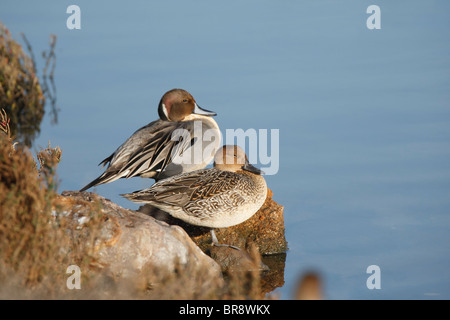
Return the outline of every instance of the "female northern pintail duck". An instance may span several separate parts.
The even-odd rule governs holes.
[[[147,189],[129,194],[122,195],[133,202],[150,204],[189,224],[211,228],[213,244],[218,245],[213,229],[233,226],[243,222],[251,217],[258,211],[265,201],[267,193],[267,186],[265,180],[261,175],[261,171],[250,164],[244,151],[239,146],[225,146],[216,153],[214,160],[214,168],[199,170],[171,177],[156,183]]]
[[[98,165],[104,165],[109,164],[105,172],[79,191],[83,191],[97,185],[111,182],[121,178],[128,178],[138,176],[145,178],[152,178],[157,181],[175,175],[205,168],[213,158],[220,145],[221,135],[219,128],[213,117],[216,113],[200,108],[191,94],[183,89],[172,89],[164,94],[160,101],[158,108],[160,119],[150,123],[138,130],[129,138],[112,154]]]

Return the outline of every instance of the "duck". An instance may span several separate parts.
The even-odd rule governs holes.
[[[122,195],[130,201],[149,204],[166,212],[172,216],[192,225],[211,228],[212,245],[220,246],[213,229],[230,227],[241,223],[252,217],[261,207],[264,203],[267,195],[267,185],[261,170],[250,164],[243,149],[235,145],[225,145],[216,152],[214,159],[214,167],[194,171],[177,175],[155,183],[149,188],[131,193]],[[224,245],[238,249],[239,248],[228,245]]]
[[[144,126],[135,132],[109,156],[99,163],[103,167],[107,166],[106,170],[98,177],[81,189],[81,192],[98,185],[112,182],[121,178],[139,177],[144,178],[151,178],[157,181],[176,175],[205,168],[213,159],[221,143],[221,134],[218,124],[212,117],[217,115],[216,113],[199,107],[194,98],[187,90],[177,88],[167,91],[162,97],[158,106],[159,119]]]

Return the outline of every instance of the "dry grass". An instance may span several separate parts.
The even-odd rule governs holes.
[[[23,34],[24,40],[31,57],[25,53],[20,44],[13,40],[8,29],[0,22],[0,108],[5,109],[11,119],[10,128],[12,133],[20,143],[30,146],[40,131],[40,125],[45,112],[44,108],[47,98],[51,105],[52,122],[56,123],[57,119],[56,94],[53,77],[55,62],[54,50],[56,41],[56,37],[52,35],[48,52],[44,52],[43,56],[46,61],[43,73],[43,86],[41,86],[39,80],[36,69],[34,57],[29,43]]]
[[[76,242],[82,238],[74,237],[68,225],[68,221],[54,206],[54,202],[57,197],[55,171],[61,156],[60,148],[41,150],[38,154],[40,166],[39,171],[33,157],[28,150],[19,145],[13,150],[11,134],[7,126],[3,126],[3,132],[0,136],[0,271],[0,283],[7,283],[13,273],[15,286],[33,290],[39,288],[40,292],[45,288],[51,296],[53,289],[51,284],[59,279],[63,284],[67,276],[63,267],[75,263],[81,266],[86,264],[93,255],[88,250],[96,239],[83,238],[83,246]],[[92,208],[90,224],[99,223],[98,208]],[[8,123],[5,113],[3,113],[2,123]],[[81,247],[85,250],[73,250]]]

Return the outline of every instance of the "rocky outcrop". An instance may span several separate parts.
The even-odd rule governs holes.
[[[217,283],[217,279],[221,278],[221,271],[217,263],[199,249],[179,226],[171,225],[139,212],[126,209],[104,198],[93,193],[81,192],[69,192],[65,191],[57,200],[58,213],[62,213],[78,225],[73,228],[82,230],[89,217],[86,213],[92,210],[92,204],[100,205],[100,211],[104,218],[97,231],[97,238],[95,246],[96,256],[96,266],[109,271],[114,278],[138,275],[145,269],[164,270],[171,272],[180,267],[191,270],[203,270],[203,281],[206,286],[210,282]]]
[[[213,286],[217,288],[223,286],[222,271],[253,270],[263,270],[262,291],[269,292],[284,283],[284,262],[287,245],[284,232],[283,206],[279,205],[272,199],[273,193],[269,189],[267,199],[259,211],[247,221],[232,227],[215,230],[219,242],[239,247],[245,250],[237,250],[224,247],[211,247],[210,229],[192,226],[170,216],[166,213],[148,205],[142,207],[137,211],[126,209],[94,193],[64,191],[56,200],[57,214],[66,216],[74,225],[71,229],[84,233],[83,238],[89,237],[89,233],[96,233],[95,249],[95,266],[109,273],[115,280],[148,274],[147,269],[158,270],[157,274],[178,272],[180,267],[192,275],[196,274],[198,279],[193,283],[191,291],[196,290],[202,293]],[[103,217],[101,222],[96,224],[97,228],[82,228],[89,220],[89,212],[93,212],[93,206],[99,210]],[[247,253],[255,250],[264,256],[262,261]],[[274,254],[282,253],[281,263],[273,264]],[[151,281],[158,282],[158,278]],[[184,287],[189,286],[188,282]]]

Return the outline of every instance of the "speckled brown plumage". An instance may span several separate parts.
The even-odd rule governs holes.
[[[266,183],[259,170],[250,165],[242,149],[233,148],[227,151],[219,150],[215,159],[225,159],[226,153],[236,155],[232,163],[221,165],[222,170],[216,168],[199,170],[171,177],[156,183],[148,189],[124,195],[128,199],[135,202],[147,203],[167,212],[173,216],[193,225],[204,226],[214,228],[226,227],[238,224],[250,218],[263,204],[267,194],[267,188]]]

